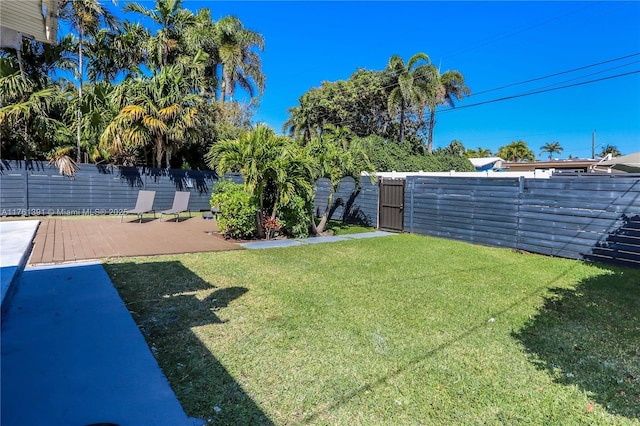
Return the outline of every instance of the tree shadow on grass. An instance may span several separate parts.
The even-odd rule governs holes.
[[[209,420],[214,424],[245,425],[274,425],[271,421],[218,360],[204,342],[192,331],[194,327],[226,323],[217,316],[231,303],[244,295],[248,290],[243,287],[218,287],[203,280],[177,261],[109,264],[104,266],[139,327],[187,414],[191,416]]]
[[[554,289],[537,315],[528,322],[523,329],[514,335],[524,346],[533,364],[549,373],[557,383],[576,386],[588,393],[593,400],[612,414],[638,420],[640,416],[640,269],[630,269],[609,267],[606,274],[584,280],[574,290],[564,289]]]

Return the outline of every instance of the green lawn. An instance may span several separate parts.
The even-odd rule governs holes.
[[[276,249],[114,260],[105,266],[138,324],[188,414],[211,420],[212,424],[315,424],[348,425],[432,424],[436,425],[553,424],[640,424],[640,269],[624,269],[477,246],[454,241],[404,234],[398,236]]]

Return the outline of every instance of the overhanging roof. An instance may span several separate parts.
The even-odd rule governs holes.
[[[640,173],[640,152],[630,154],[626,155],[612,158],[611,160],[603,161],[597,164],[598,167],[607,167],[623,171],[630,173]]]
[[[16,48],[20,43],[22,37],[34,39],[40,42],[53,44],[57,41],[58,21],[57,0],[0,0],[0,46]]]
[[[599,161],[592,159],[573,159],[569,160],[536,161],[530,162],[507,162],[503,163],[503,167],[510,171],[531,171],[545,169],[568,170],[578,170],[589,171],[593,165],[594,165]]]

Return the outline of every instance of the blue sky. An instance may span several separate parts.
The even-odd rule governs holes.
[[[616,145],[623,155],[640,150],[640,61],[640,2],[522,2],[472,2],[300,1],[206,1],[186,0],[183,6],[196,12],[200,8],[210,8],[214,21],[229,14],[239,17],[246,27],[263,34],[266,46],[262,56],[267,86],[254,120],[264,122],[280,131],[288,108],[297,105],[299,96],[324,81],[346,79],[359,68],[381,71],[392,55],[399,54],[406,60],[416,52],[425,52],[443,71],[455,69],[463,73],[474,95],[458,103],[456,109],[440,108],[434,133],[434,145],[444,147],[457,138],[468,148],[482,147],[494,150],[515,140],[524,140],[537,155],[545,142],[558,141],[565,150],[560,157],[591,157],[592,135],[596,129],[596,154],[604,144]],[[577,86],[480,105],[472,105],[506,97],[573,84]],[[564,74],[502,89],[481,92],[557,73]],[[137,1],[151,9],[154,1]],[[133,21],[142,19],[130,13],[124,16]],[[579,83],[611,77],[588,85]],[[579,71],[563,73],[580,67],[588,67]],[[119,0],[118,9],[125,4]],[[597,66],[589,65],[611,61]]]

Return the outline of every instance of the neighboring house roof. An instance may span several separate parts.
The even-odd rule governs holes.
[[[544,169],[567,170],[574,170],[587,172],[591,171],[592,166],[600,161],[596,159],[572,159],[568,160],[555,160],[545,161],[523,162],[504,162],[502,167],[509,171],[531,171]]]
[[[504,160],[499,157],[488,157],[486,158],[469,158],[469,160],[472,164],[474,167],[479,168],[487,166],[499,162],[503,162]]]
[[[605,167],[630,173],[640,173],[640,152],[630,154],[626,155],[612,158],[605,161],[601,161],[595,166],[599,168]]]
[[[34,39],[40,42],[48,43],[52,44],[56,43],[58,27],[58,7],[57,0],[0,0],[0,47],[9,47],[14,48],[19,47],[22,37]]]

